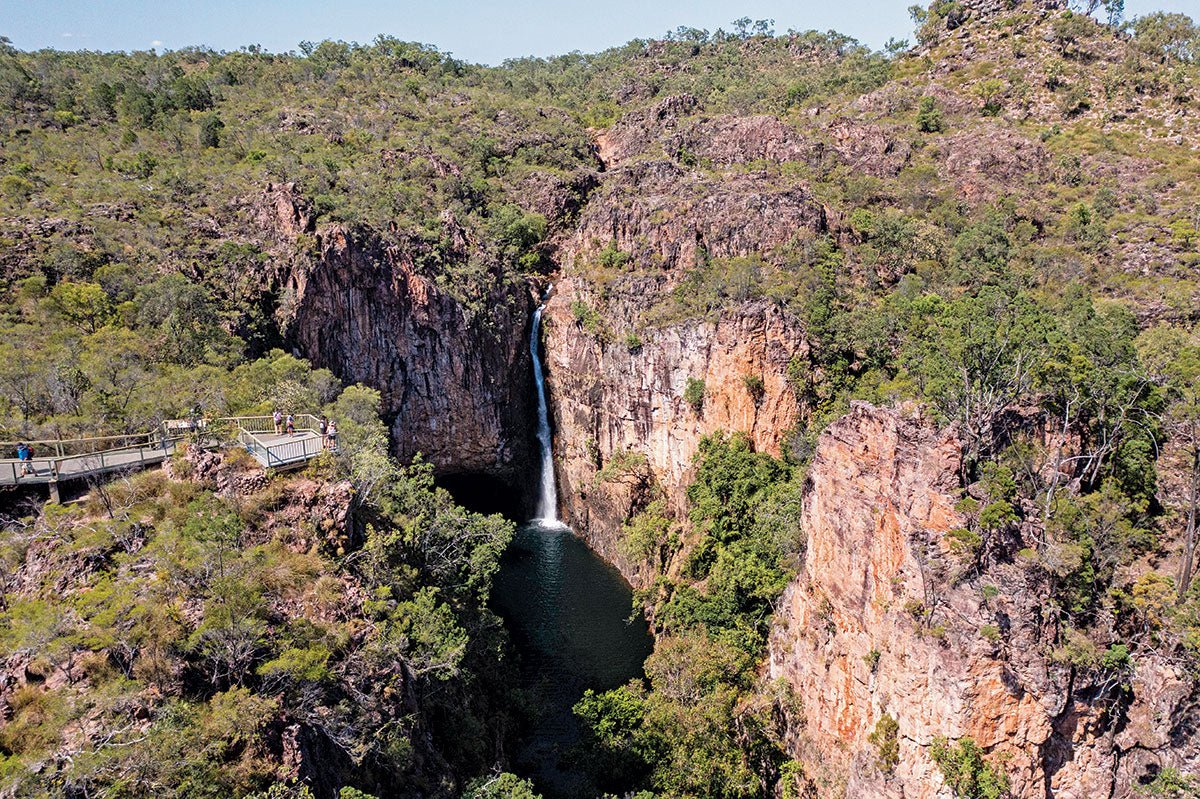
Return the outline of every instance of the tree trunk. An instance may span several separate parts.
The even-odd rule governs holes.
[[[1189,496],[1189,508],[1188,512],[1184,551],[1180,571],[1178,597],[1181,601],[1188,590],[1192,576],[1195,545],[1198,493],[1198,483],[1200,483],[1200,446],[1197,446],[1195,431],[1193,429],[1191,460],[1191,476]]]

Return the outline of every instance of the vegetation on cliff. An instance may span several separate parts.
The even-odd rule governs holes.
[[[170,463],[169,473],[144,473],[97,487],[82,504],[51,506],[5,522],[1,552],[5,566],[0,623],[0,645],[6,656],[3,695],[8,716],[0,734],[0,775],[13,796],[291,796],[282,786],[300,781],[321,796],[413,795],[456,796],[470,776],[487,773],[497,760],[496,747],[508,734],[505,632],[486,604],[500,556],[514,532],[510,521],[467,513],[435,486],[427,465],[400,466],[387,460],[382,424],[370,412],[371,392],[351,388],[338,401],[354,443],[351,457],[321,456],[301,476],[267,475],[244,453],[190,449]]]
[[[0,43],[0,438],[140,431],[199,405],[206,414],[332,407],[359,446],[347,462],[320,462],[317,486],[352,479],[347,522],[277,516],[301,504],[296,481],[277,479],[241,491],[147,474],[97,491],[85,506],[34,513],[7,526],[2,645],[18,684],[9,685],[0,774],[29,795],[252,794],[303,776],[327,794],[345,783],[370,791],[455,792],[471,776],[473,797],[529,792],[518,779],[485,775],[502,757],[501,631],[485,604],[508,524],[465,513],[432,487],[428,468],[389,462],[377,396],[287,354],[295,278],[314,268],[329,230],[370,231],[478,317],[488,316],[485,287],[555,270],[580,282],[572,317],[597,348],[632,359],[652,351],[669,331],[764,302],[793,320],[805,338],[785,372],[800,422],[773,458],[736,433],[704,439],[682,519],[651,489],[630,506],[623,551],[656,578],[642,595],[662,634],[643,681],[580,701],[599,777],[613,791],[653,790],[664,796],[766,797],[801,786],[805,767],[787,754],[788,691],[758,677],[770,613],[801,558],[797,524],[804,471],[821,431],[856,399],[923,406],[962,440],[960,527],[946,534],[957,580],[988,594],[988,570],[1017,563],[1050,591],[1044,610],[1055,632],[1046,659],[1069,670],[1115,731],[1139,657],[1158,652],[1194,667],[1200,654],[1200,591],[1193,580],[1200,463],[1195,267],[1200,263],[1200,158],[1196,155],[1199,33],[1185,16],[1155,13],[1121,28],[1115,2],[1104,25],[1059,3],[938,2],[917,14],[917,48],[874,53],[837,34],[785,33],[742,19],[730,33],[686,29],[598,54],[470,66],[426,46],[381,37],[371,44],[303,43],[300,52],[24,53]],[[967,738],[928,747],[948,786],[963,796],[1002,794],[1008,781],[988,754]],[[723,391],[767,400],[764,378],[749,374],[732,387],[689,374],[677,397],[700,422]],[[289,232],[261,197],[265,185],[296,185]],[[911,612],[927,635],[942,631],[951,611],[932,597]],[[877,759],[890,771],[898,757],[882,727]],[[334,767],[325,778],[302,772],[309,754]],[[1148,784],[1188,778],[1163,768]],[[992,624],[980,636],[1001,643],[1006,631]]]

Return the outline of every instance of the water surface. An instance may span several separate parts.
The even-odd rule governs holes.
[[[591,795],[589,785],[577,765],[563,758],[579,738],[580,730],[571,708],[588,688],[607,691],[642,675],[642,665],[652,648],[652,641],[642,615],[631,621],[632,591],[617,570],[607,564],[566,526],[536,521],[521,527],[502,561],[493,596],[496,609],[506,621],[521,659],[522,684],[536,702],[537,716],[532,733],[524,741],[514,764],[519,773],[533,779],[547,796],[584,797]]]

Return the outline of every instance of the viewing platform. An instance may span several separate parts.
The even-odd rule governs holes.
[[[167,420],[154,432],[129,435],[74,439],[29,441],[35,456],[28,462],[13,458],[0,459],[0,489],[28,485],[49,485],[52,500],[58,500],[58,484],[111,474],[135,471],[161,464],[174,453],[180,444],[192,441],[211,446],[242,446],[266,468],[287,469],[301,466],[324,451],[324,443],[319,432],[319,419],[310,413],[294,416],[294,434],[276,434],[272,416],[236,417],[190,420]],[[0,452],[15,452],[19,442],[0,442]]]

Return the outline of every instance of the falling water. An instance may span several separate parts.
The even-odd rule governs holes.
[[[513,770],[534,780],[540,794],[550,799],[599,795],[582,766],[571,754],[583,738],[579,720],[571,710],[588,688],[603,692],[643,676],[642,664],[653,648],[645,618],[629,619],[632,592],[617,570],[601,559],[557,517],[557,498],[543,366],[539,348],[543,305],[533,315],[529,344],[537,393],[537,437],[540,445],[541,471],[536,517],[520,527],[503,556],[492,599],[510,632],[520,657],[521,686],[528,696],[536,699],[529,709],[536,715],[514,751]]]
[[[537,519],[545,524],[552,525],[557,524],[557,499],[553,459],[551,434],[549,423],[542,364],[540,359],[539,344],[540,325],[544,306],[539,306],[533,316],[530,338],[530,349],[537,394],[537,437],[539,442],[541,455],[541,476],[540,489],[537,507]]]

